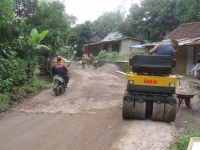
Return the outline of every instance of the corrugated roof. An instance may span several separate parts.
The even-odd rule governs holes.
[[[109,41],[113,39],[122,37],[122,35],[119,31],[117,32],[113,32],[107,35],[102,41],[102,42],[105,41]],[[119,36],[116,35],[121,35]]]
[[[196,45],[200,44],[200,37],[196,37],[198,38],[191,38],[193,39],[187,38],[177,39],[178,42],[180,46],[183,45]],[[154,46],[161,43],[170,43],[170,40],[172,39],[167,39],[162,41],[150,43],[148,44],[143,44],[147,47],[150,46]]]
[[[121,37],[117,38],[113,38],[107,41],[103,41],[95,43],[84,44],[83,46],[94,45],[104,43],[106,43],[118,41],[126,39],[129,39],[139,41],[141,42],[141,40],[135,38],[127,37]]]
[[[176,28],[173,32],[168,35],[165,39],[178,39],[187,38],[191,39],[193,38],[200,37],[200,20],[199,22],[195,22],[187,23],[183,24]]]

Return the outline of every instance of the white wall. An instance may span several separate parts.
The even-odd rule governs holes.
[[[135,45],[140,45],[140,41],[131,40],[129,39],[124,39],[126,40],[122,40],[121,43],[121,47],[120,54],[124,55],[125,54],[129,54],[130,48],[128,47]]]
[[[186,70],[186,74],[190,75],[192,74],[189,74],[189,71],[196,65],[193,64],[194,56],[194,46],[187,46],[187,63]]]

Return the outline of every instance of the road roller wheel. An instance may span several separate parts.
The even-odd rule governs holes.
[[[167,98],[170,99],[170,102],[166,103],[165,106],[165,113],[164,120],[163,121],[167,122],[171,122],[175,121],[176,115],[177,104],[176,95],[174,94],[171,95]]]
[[[134,118],[134,114],[133,109],[134,101],[123,101],[122,116],[124,119],[133,119]]]
[[[176,104],[172,103],[173,104],[167,103],[165,105],[165,111],[164,120],[163,121],[167,122],[171,122],[175,121],[176,115],[176,108],[177,108]]]
[[[152,113],[151,120],[158,121],[163,121],[164,116],[164,112],[165,104],[160,102],[154,102],[153,104],[153,108]]]
[[[146,109],[146,101],[140,100],[136,101],[135,100],[135,104],[133,108],[134,118],[137,119],[145,119]]]

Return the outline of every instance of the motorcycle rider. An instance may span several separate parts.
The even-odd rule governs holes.
[[[56,62],[51,66],[51,70],[53,75],[57,75],[56,74],[62,77],[65,81],[65,87],[66,89],[69,79],[69,77],[67,73],[70,69],[68,68],[67,67],[64,63],[61,62],[62,58],[61,56],[57,56],[57,62]]]

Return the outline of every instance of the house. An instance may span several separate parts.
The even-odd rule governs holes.
[[[195,22],[182,24],[179,26],[172,32],[167,36],[166,36],[164,40],[160,42],[156,42],[148,44],[145,44],[145,48],[146,46],[148,50],[150,49],[157,44],[162,43],[169,43],[170,41],[170,39],[175,39],[179,42],[179,46],[177,51],[175,55],[176,62],[176,66],[173,71],[182,74],[189,74],[189,71],[194,67],[198,60],[200,60],[200,20],[199,22]]]
[[[92,35],[91,40],[93,43],[94,43],[102,41],[105,37],[105,36],[97,32],[96,32]]]
[[[88,55],[91,53],[94,55],[92,56],[97,56],[98,54],[101,50],[105,50],[110,53],[111,52],[118,52],[120,54],[128,54],[129,52],[129,47],[133,45],[136,45],[141,44],[141,40],[129,37],[125,37],[121,32],[113,32],[109,34],[105,37],[105,38],[98,42],[86,44],[83,45],[82,50],[84,55]]]
[[[186,23],[181,25],[175,29],[172,33],[167,36],[166,39],[179,39],[180,50],[178,50],[175,56],[175,57],[177,60],[177,64],[175,70],[177,72],[189,74],[189,71],[194,67],[198,60],[200,60],[200,55],[197,53],[200,53],[200,21],[198,22]],[[184,40],[184,38],[188,38],[186,39]],[[182,38],[183,40],[181,40]]]

